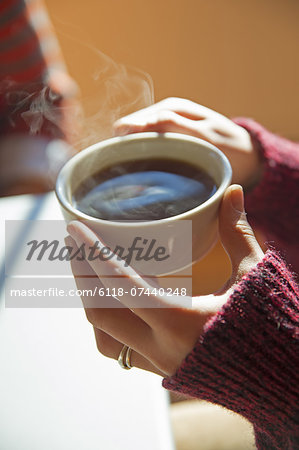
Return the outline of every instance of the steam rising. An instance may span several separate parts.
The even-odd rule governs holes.
[[[2,109],[5,113],[1,120],[1,132],[13,138],[21,133],[28,136],[19,137],[19,143],[14,139],[14,145],[11,152],[5,152],[5,162],[0,169],[1,178],[11,166],[15,168],[15,175],[11,177],[11,182],[17,185],[34,179],[42,181],[44,188],[53,189],[58,172],[65,162],[76,152],[113,135],[113,123],[122,116],[150,105],[154,102],[153,84],[150,76],[140,70],[117,63],[94,47],[70,37],[75,46],[73,54],[88,54],[88,62],[86,69],[86,75],[90,77],[90,81],[87,94],[82,90],[78,96],[78,86],[66,73],[50,71],[47,76],[51,80],[50,84],[46,82],[19,83],[12,79],[7,79],[0,82],[0,96],[2,100]],[[30,150],[32,146],[32,136],[36,136],[33,147],[34,151]],[[71,76],[76,80],[76,70]]]
[[[30,134],[36,134],[40,131],[43,124],[44,119],[48,120],[52,123],[58,126],[59,122],[59,113],[58,108],[52,107],[58,99],[59,95],[52,91],[47,87],[43,87],[35,98],[34,97],[30,103],[30,94],[26,100],[29,101],[29,109],[20,114],[21,116],[30,129]]]
[[[53,138],[63,138],[70,142],[76,150],[80,150],[90,145],[113,135],[113,124],[118,118],[149,105],[154,102],[153,84],[150,76],[138,69],[127,67],[122,64],[118,64],[109,57],[90,45],[76,42],[76,53],[81,54],[77,47],[81,45],[84,55],[88,51],[93,66],[90,73],[90,67],[86,68],[90,75],[89,94],[85,95],[82,91],[78,102],[70,98],[70,92],[74,91],[73,81],[67,79],[66,75],[57,73],[54,84],[59,88],[55,90],[41,82],[22,84],[12,80],[5,80],[0,83],[0,93],[4,98],[7,111],[7,127],[13,132],[14,128],[18,131],[22,131],[31,135],[45,134]],[[76,74],[71,74],[75,80]],[[66,86],[68,81],[71,86]]]
[[[62,120],[61,108],[59,107],[59,103],[61,96],[49,87],[36,82],[32,83],[21,84],[13,80],[5,80],[1,82],[0,92],[5,101],[6,115],[5,119],[12,132],[15,128],[19,131],[21,130],[31,135],[42,134],[45,123],[48,122],[53,125],[52,130],[48,126],[47,131],[50,137],[59,137]]]
[[[123,116],[150,105],[154,102],[154,93],[152,79],[148,74],[138,69],[126,66],[122,64],[118,64],[106,55],[92,47],[87,47],[94,53],[96,66],[92,74],[92,79],[94,95],[92,97],[82,98],[82,102],[85,116],[82,121],[84,129],[89,131],[83,134],[81,141],[77,143],[78,147],[83,148],[113,135],[113,123],[118,119]]]

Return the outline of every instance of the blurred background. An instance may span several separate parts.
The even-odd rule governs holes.
[[[299,139],[298,115],[299,85],[299,2],[295,0],[151,0],[101,0],[45,0],[57,34],[69,71],[79,84],[83,98],[98,95],[94,88],[94,71],[97,66],[96,49],[120,63],[136,67],[146,72],[152,77],[156,101],[169,96],[186,97],[229,116],[243,115],[254,118],[273,131],[294,139]],[[98,63],[101,68],[103,60],[98,54]],[[94,46],[93,52],[89,46]]]

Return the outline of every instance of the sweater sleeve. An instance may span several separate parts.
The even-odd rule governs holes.
[[[263,160],[263,173],[260,181],[255,188],[246,194],[245,204],[249,219],[254,226],[262,231],[268,241],[272,241],[277,249],[282,252],[295,271],[299,272],[299,144],[273,134],[251,119],[237,118],[233,121],[243,127],[249,132]]]
[[[274,252],[268,251],[261,263],[243,277],[225,305],[208,323],[192,351],[184,360],[174,376],[163,379],[163,386],[168,389],[219,404],[244,416],[254,425],[258,449],[280,449],[288,450],[297,448],[296,443],[299,438],[299,378],[298,373],[299,363],[298,332],[299,290],[297,284],[281,258]]]

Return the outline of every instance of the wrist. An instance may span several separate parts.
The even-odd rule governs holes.
[[[254,188],[259,182],[262,176],[263,170],[263,158],[259,143],[245,127],[235,121],[236,132],[235,139],[235,144],[231,147],[229,152],[233,173],[233,183],[242,185],[245,192],[247,192]]]
[[[247,172],[245,176],[244,175],[244,180],[242,184],[245,192],[248,192],[255,188],[256,185],[258,184],[262,177],[263,169],[263,161],[258,147],[259,147],[258,143],[250,136],[248,132],[249,137],[251,142],[251,148],[250,157],[247,162]]]

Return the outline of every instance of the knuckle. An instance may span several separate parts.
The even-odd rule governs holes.
[[[171,111],[163,109],[157,112],[152,122],[148,124],[148,128],[150,129],[151,128],[155,131],[162,132],[166,131],[171,127],[172,127],[175,122],[174,115],[175,114]]]
[[[253,231],[246,219],[241,219],[240,221],[239,219],[235,225],[235,231],[239,234],[243,235],[245,237],[255,238]]]
[[[254,236],[252,229],[245,225],[239,224],[237,224],[235,228],[236,232],[244,237],[246,237],[253,238]]]
[[[92,324],[93,324],[93,317],[92,308],[86,308],[85,311],[86,317],[88,321]]]
[[[103,332],[97,332],[96,337],[96,343],[98,351],[104,356],[108,357],[112,357],[113,355],[112,347],[111,346],[111,340],[110,336],[109,336]]]
[[[96,326],[98,321],[97,315],[96,313],[96,309],[94,308],[86,308],[85,311],[86,316],[87,320],[93,325]]]
[[[172,116],[171,111],[164,109],[157,113],[157,121],[162,124],[169,123],[173,121],[173,117]]]

